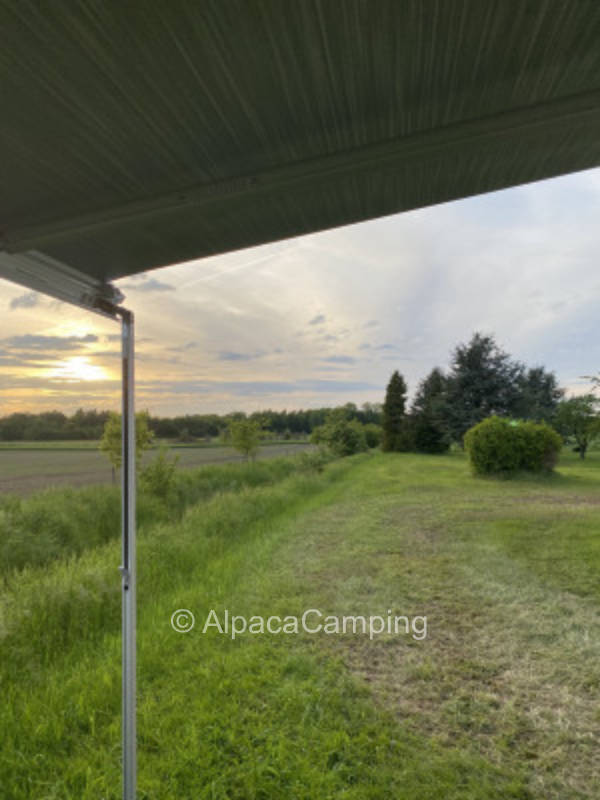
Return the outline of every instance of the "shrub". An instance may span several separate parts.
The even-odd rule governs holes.
[[[176,472],[179,456],[176,456],[172,459],[168,457],[166,447],[161,446],[155,459],[140,471],[140,481],[141,487],[151,495],[158,497],[165,501],[168,500],[175,490],[176,482]]]
[[[552,470],[556,463],[562,444],[561,438],[554,430],[544,423],[520,422],[492,416],[474,426],[465,434],[464,441],[474,472],[478,474],[506,474],[521,470],[536,472]]]
[[[374,423],[368,423],[364,425],[364,432],[366,441],[368,448],[375,448],[381,445],[383,431],[382,426]]]
[[[313,443],[327,446],[336,457],[343,457],[362,452],[368,449],[364,426],[356,420],[349,421],[346,419],[334,417],[324,425],[316,427],[311,437]]]
[[[299,454],[298,459],[299,470],[302,472],[316,472],[320,473],[323,472],[324,468],[331,460],[331,456],[326,448],[320,447],[317,450],[306,452]]]

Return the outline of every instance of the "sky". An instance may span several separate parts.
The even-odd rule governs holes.
[[[136,359],[137,407],[160,416],[194,413],[224,413],[235,410],[294,409],[382,401],[390,374],[397,369],[404,375],[411,393],[434,366],[447,368],[455,345],[467,342],[475,331],[493,335],[500,347],[528,366],[544,365],[572,395],[589,391],[589,382],[581,377],[600,372],[600,272],[599,268],[600,170],[589,171],[223,255],[166,267],[117,282],[136,318],[137,355]],[[0,416],[17,411],[60,410],[69,414],[79,408],[118,409],[120,394],[120,337],[117,323],[0,280]]]

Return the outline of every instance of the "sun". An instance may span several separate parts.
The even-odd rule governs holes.
[[[84,356],[74,356],[57,363],[52,370],[50,377],[74,382],[83,381],[93,381],[104,380],[108,378],[106,371],[101,367],[90,363],[89,358]]]

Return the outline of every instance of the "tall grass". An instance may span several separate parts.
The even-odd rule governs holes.
[[[111,541],[78,557],[72,556],[47,566],[29,565],[5,579],[5,590],[0,597],[0,670],[6,675],[35,677],[70,648],[75,641],[98,641],[107,633],[118,631],[120,624],[120,578],[117,568],[119,560],[118,541]],[[270,462],[232,471],[225,469],[222,484],[228,485],[229,491],[217,490],[219,476],[211,469],[200,489],[195,485],[194,492],[213,495],[206,502],[189,508],[178,524],[166,521],[140,529],[138,548],[138,583],[140,595],[152,596],[167,591],[197,569],[197,564],[222,556],[250,527],[291,508],[341,473],[346,468],[343,464],[328,472],[325,478],[301,468],[299,474],[283,476],[298,469],[298,463],[291,461]]]
[[[25,498],[13,496],[0,496],[0,573],[5,575],[28,566],[41,566],[61,557],[79,555],[85,551],[115,539],[120,534],[120,488],[115,486],[95,486],[83,488],[51,488]],[[305,471],[317,463],[311,454],[302,454],[294,457],[219,466],[210,466],[176,472],[173,485],[165,496],[157,496],[140,485],[137,504],[137,521],[140,528],[161,522],[177,522],[187,508],[220,492],[232,492],[245,488],[271,485],[283,480],[295,472]]]

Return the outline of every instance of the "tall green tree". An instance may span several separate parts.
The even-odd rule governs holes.
[[[591,442],[600,435],[600,417],[597,412],[597,408],[600,401],[592,394],[567,399],[560,402],[557,409],[554,421],[554,426],[563,436],[574,440],[581,459],[584,459],[588,448]]]
[[[522,419],[531,420],[538,423],[543,422],[550,423],[554,417],[559,402],[564,394],[564,389],[560,388],[555,373],[547,371],[542,365],[525,370],[517,379],[517,383],[519,394],[515,404],[514,415]]]
[[[512,360],[510,356],[499,348],[492,336],[486,336],[476,332],[468,344],[457,345],[452,355],[450,372],[447,383],[446,421],[452,438],[462,444],[463,435],[474,425],[491,415],[503,416],[514,416],[518,407],[520,387],[524,370],[521,363]]]
[[[387,451],[405,451],[410,449],[409,440],[408,424],[405,409],[407,388],[404,378],[396,370],[391,377],[386,390],[385,400],[383,405],[382,422],[383,433],[382,438],[382,450]]]
[[[447,451],[450,445],[450,437],[446,423],[447,391],[447,382],[442,370],[436,367],[430,373],[419,385],[418,389],[411,408],[412,429],[415,449],[419,452],[430,453],[441,453]]]
[[[229,436],[231,444],[234,448],[244,455],[246,460],[254,459],[260,445],[261,433],[261,426],[257,421],[248,419],[234,419],[229,424]]]

